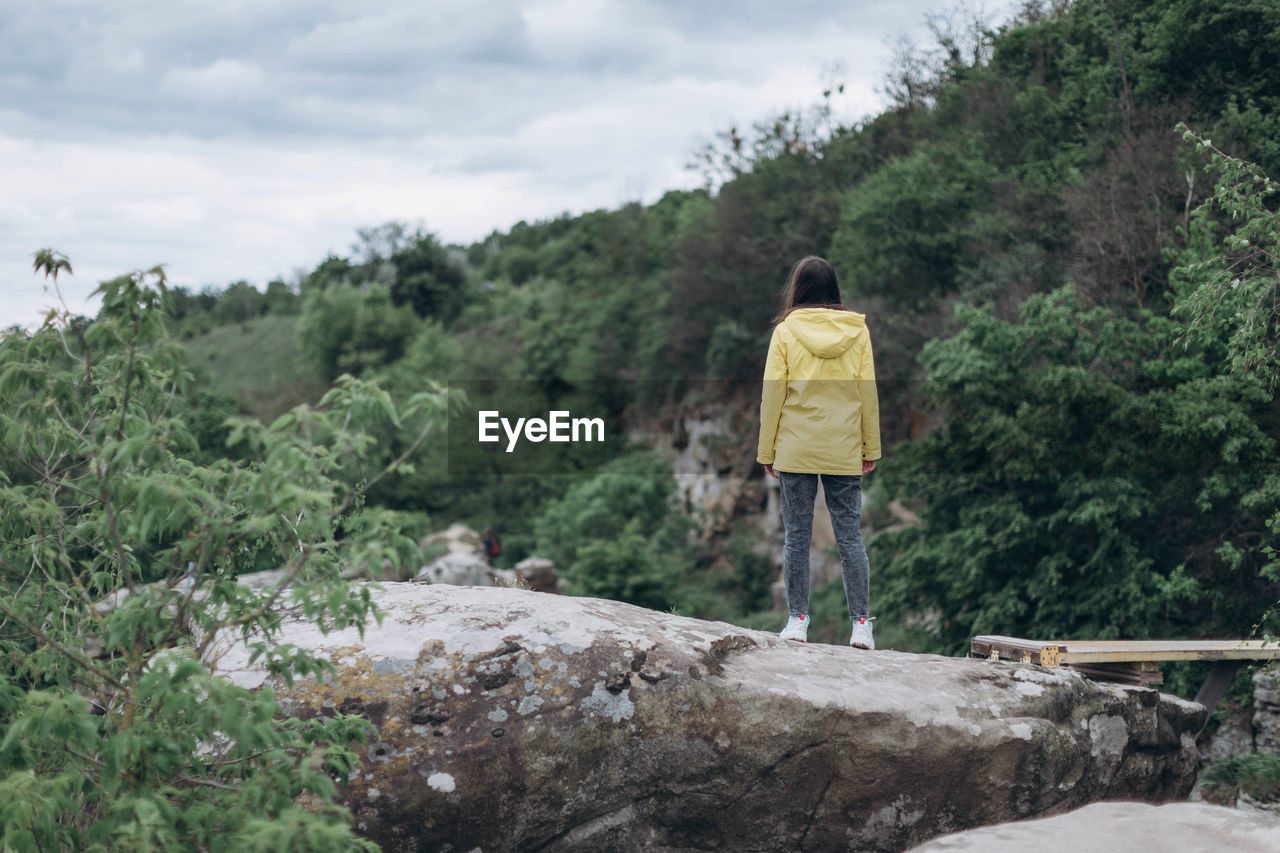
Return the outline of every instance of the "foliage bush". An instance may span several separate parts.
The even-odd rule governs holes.
[[[362,301],[360,291],[356,286],[343,284],[324,288],[310,288],[304,294],[302,314],[298,322],[299,343],[304,354],[327,381],[331,381],[341,373],[341,363],[347,347],[354,334],[356,316]]]
[[[619,599],[665,611],[675,603],[675,586],[689,551],[683,541],[689,527],[674,506],[674,483],[668,463],[656,453],[640,452],[623,456],[601,467],[597,473],[572,485],[560,500],[552,501],[535,523],[538,553],[549,558],[564,570],[572,593]]]
[[[935,146],[925,146],[910,156],[889,161],[846,195],[842,226],[831,248],[831,260],[845,275],[851,293],[889,296],[904,310],[918,309],[956,290],[957,276],[966,256],[965,225],[986,203],[994,170],[980,157],[967,156]]]
[[[451,258],[448,252],[430,233],[418,233],[408,245],[391,255],[390,261],[395,270],[395,276],[390,288],[391,301],[397,306],[408,306],[418,317],[431,318],[447,323],[454,318],[466,302],[464,287],[466,276],[464,265],[460,260]]]
[[[1174,316],[1187,319],[1186,340],[1209,348],[1225,343],[1226,366],[1234,372],[1256,375],[1273,392],[1280,383],[1280,216],[1272,209],[1280,184],[1255,165],[1226,154],[1181,124],[1184,139],[1195,142],[1197,150],[1208,155],[1205,171],[1218,174],[1215,191],[1189,218],[1191,245],[1182,255],[1186,262],[1175,270],[1171,280],[1182,296],[1175,309]],[[1230,231],[1218,239],[1219,230]]]
[[[300,341],[304,351],[326,378],[332,380],[344,372],[360,375],[367,370],[392,364],[402,358],[418,334],[421,323],[409,307],[395,305],[386,285],[374,283],[362,286],[342,285],[308,291],[298,326]]]
[[[749,330],[737,320],[723,319],[714,326],[707,348],[707,375],[714,380],[742,380],[754,378],[754,371],[748,374],[746,366],[751,364],[755,357],[743,358],[746,353],[756,353],[763,348],[767,350],[767,342],[762,343],[760,333]]]
[[[772,606],[772,585],[778,574],[774,556],[761,550],[758,535],[745,529],[730,533],[724,542],[713,549],[701,548],[692,563],[683,567],[676,579],[675,594],[677,612],[687,616],[739,623],[769,611]],[[774,625],[766,619],[764,627],[774,629]]]
[[[1268,801],[1280,798],[1280,755],[1255,753],[1250,755],[1235,756],[1211,765],[1203,771],[1201,778],[1205,800],[1222,805],[1235,805],[1238,796],[1243,793],[1256,800]]]
[[[1194,142],[1198,151],[1209,155],[1204,171],[1218,174],[1215,191],[1188,219],[1199,233],[1171,278],[1180,295],[1173,314],[1186,322],[1183,340],[1221,354],[1221,365],[1235,376],[1247,377],[1261,383],[1272,402],[1280,382],[1280,216],[1271,208],[1280,185],[1258,166],[1226,154],[1181,124],[1183,140]],[[1252,509],[1266,513],[1265,529],[1247,545],[1261,563],[1260,576],[1280,583],[1280,476],[1272,476],[1267,494],[1245,496]],[[1265,610],[1256,627],[1274,640],[1275,628],[1267,622],[1280,606],[1280,601]],[[1223,545],[1224,557],[1237,564],[1243,555],[1229,543]],[[1214,215],[1226,225],[1224,236],[1215,240]],[[1271,418],[1272,435],[1277,419]]]
[[[378,511],[358,509],[368,484],[354,485],[345,475],[371,448],[366,425],[426,415],[422,438],[442,420],[443,396],[426,391],[398,411],[387,393],[368,383],[344,379],[313,409],[301,406],[267,426],[253,420],[232,420],[228,441],[251,461],[205,458],[182,414],[190,375],[163,325],[172,297],[161,267],[102,283],[100,312],[92,321],[55,309],[35,333],[10,332],[0,342],[0,642],[0,849],[150,850],[334,850],[373,849],[354,835],[349,814],[336,803],[337,788],[357,766],[354,746],[371,731],[366,721],[341,716],[304,722],[284,716],[271,688],[248,691],[216,676],[209,652],[215,641],[242,637],[263,667],[285,682],[330,672],[327,661],[279,642],[282,609],[287,603],[324,630],[363,625],[375,613],[367,588],[352,587],[341,574],[356,561],[411,560],[417,547]],[[236,583],[237,549],[269,550],[282,578],[258,591]],[[44,250],[36,265],[54,280],[71,269],[65,258]],[[407,467],[408,452],[385,470]]]
[[[921,356],[928,373],[927,392],[948,417],[942,427],[920,440],[901,445],[885,474],[898,494],[927,497],[921,525],[877,538],[881,603],[898,618],[934,611],[940,614],[931,648],[957,653],[975,633],[1046,637],[1156,637],[1246,633],[1256,620],[1259,601],[1276,594],[1275,578],[1260,578],[1261,556],[1250,549],[1280,500],[1280,447],[1264,429],[1271,398],[1253,376],[1218,375],[1195,350],[1166,360],[1178,330],[1160,319],[1126,320],[1103,308],[1082,309],[1068,290],[1027,300],[1020,324],[1001,321],[982,309],[960,308],[963,330],[955,337],[930,343]]]

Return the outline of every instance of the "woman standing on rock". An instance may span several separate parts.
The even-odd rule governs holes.
[[[869,563],[861,534],[861,479],[881,456],[878,400],[871,343],[864,316],[843,306],[834,269],[825,259],[812,256],[801,259],[793,268],[782,297],[782,309],[772,335],[764,374],[758,456],[769,475],[779,479],[785,536],[783,568],[790,618],[781,635],[784,639],[807,641],[811,542],[815,495],[821,478],[840,556],[844,586],[853,628],[850,644],[857,648],[874,649],[869,603]]]

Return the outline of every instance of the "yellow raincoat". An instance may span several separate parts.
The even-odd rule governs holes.
[[[877,460],[881,455],[878,400],[871,343],[863,314],[826,308],[803,308],[792,311],[773,331],[764,374],[758,453],[758,461],[785,472],[862,475],[862,460]]]

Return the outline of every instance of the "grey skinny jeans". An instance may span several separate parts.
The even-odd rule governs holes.
[[[782,514],[785,530],[783,572],[790,615],[808,614],[810,593],[810,550],[814,506],[819,478],[821,479],[840,557],[843,582],[851,621],[869,616],[869,562],[861,535],[861,477],[852,475],[811,474],[777,471],[780,481]]]

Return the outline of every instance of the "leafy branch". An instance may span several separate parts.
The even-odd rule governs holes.
[[[1205,246],[1202,256],[1173,271],[1172,278],[1183,294],[1174,314],[1188,319],[1183,340],[1213,345],[1225,341],[1228,366],[1236,372],[1255,374],[1273,394],[1280,377],[1280,216],[1272,209],[1279,184],[1256,165],[1225,153],[1180,122],[1177,127],[1184,140],[1195,144],[1196,150],[1209,158],[1204,170],[1218,175],[1214,191],[1192,214],[1189,221],[1191,233]],[[1213,239],[1219,227],[1228,229],[1219,241]]]
[[[216,676],[215,640],[227,631],[252,640],[268,672],[287,682],[332,671],[328,662],[279,641],[284,597],[324,630],[356,626],[377,615],[369,593],[345,579],[351,566],[393,550],[412,560],[417,548],[383,513],[362,506],[370,486],[403,469],[444,420],[448,395],[434,385],[400,408],[374,383],[343,377],[316,407],[300,406],[267,426],[249,419],[230,423],[234,441],[247,447],[251,461],[220,458],[205,463],[189,426],[191,372],[164,327],[172,296],[162,267],[104,281],[95,292],[102,306],[94,319],[74,316],[64,301],[35,333],[15,329],[0,339],[0,783],[0,849],[172,848],[345,850],[369,846],[352,834],[349,815],[335,804],[336,785],[357,762],[351,744],[368,736],[368,723],[341,717],[303,724],[284,715],[270,690],[249,692]],[[416,437],[390,463],[369,469],[376,446],[371,427],[414,423]],[[280,578],[262,590],[237,583],[244,551],[275,559]],[[73,269],[67,257],[46,248],[35,254],[34,269],[54,284]]]

